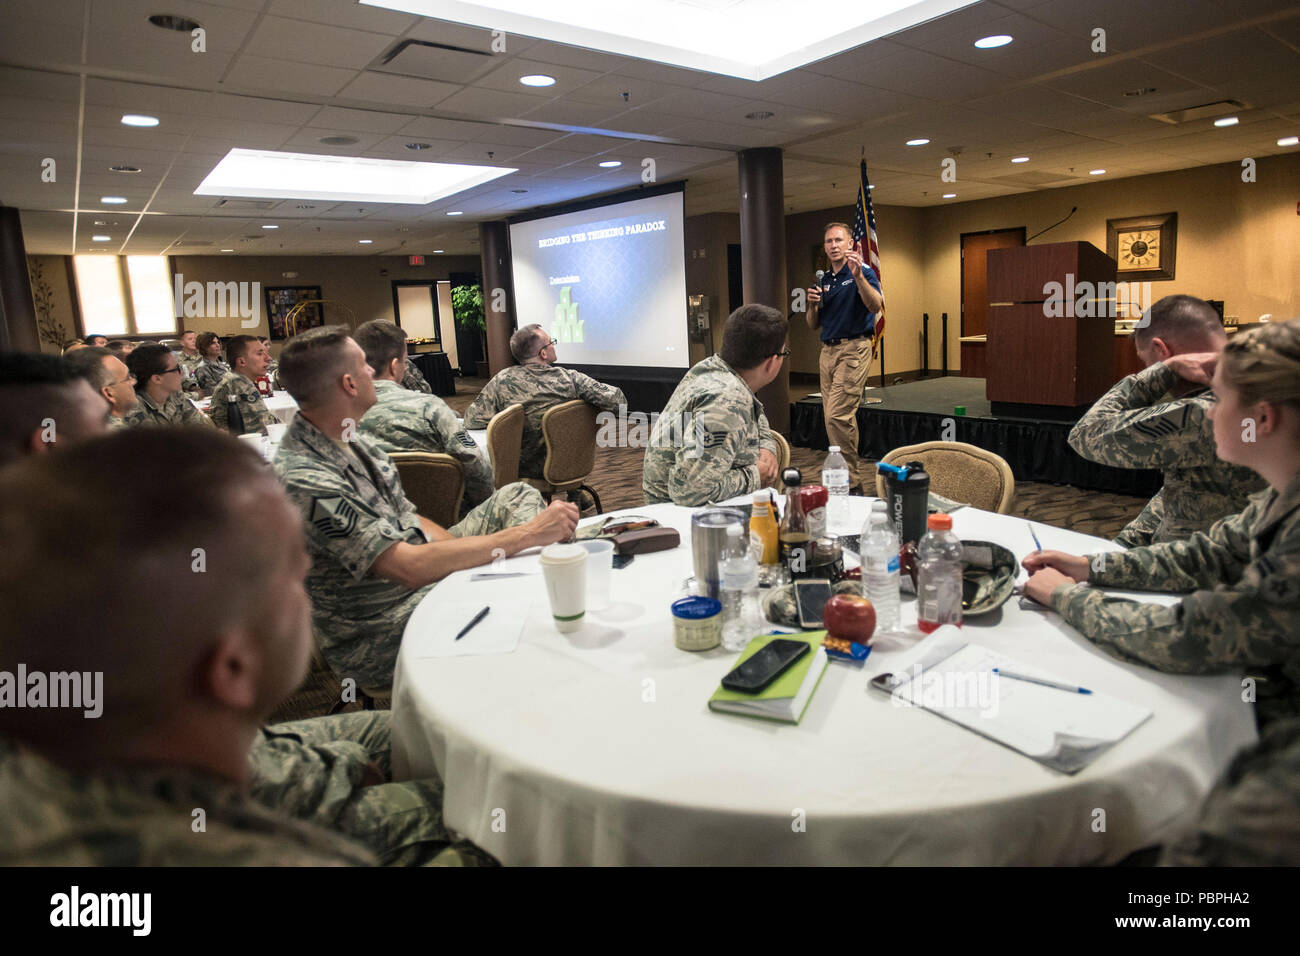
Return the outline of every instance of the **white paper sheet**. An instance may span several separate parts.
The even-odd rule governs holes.
[[[454,637],[483,607],[485,603],[475,602],[449,603],[440,607],[437,627],[409,635],[407,639],[413,642],[411,648],[417,658],[433,658],[511,653],[517,648],[532,600],[503,599],[486,602],[491,609],[486,617],[457,642]]]

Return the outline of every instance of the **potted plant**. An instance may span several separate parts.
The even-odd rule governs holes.
[[[451,291],[454,320],[458,327],[475,333],[479,347],[476,369],[478,377],[488,378],[488,369],[486,341],[486,326],[484,304],[481,287],[477,284],[454,286]]]

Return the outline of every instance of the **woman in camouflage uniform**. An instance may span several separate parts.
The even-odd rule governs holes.
[[[1057,611],[1089,639],[1116,656],[1172,673],[1201,674],[1244,670],[1243,699],[1257,700],[1260,728],[1278,719],[1300,715],[1300,319],[1259,326],[1232,338],[1217,360],[1207,355],[1202,376],[1212,384],[1218,401],[1210,412],[1219,458],[1254,469],[1269,485],[1251,497],[1245,509],[1186,539],[1116,553],[1076,556],[1052,551],[1030,554],[1022,563],[1032,573],[1024,593]],[[1179,604],[1168,606],[1117,599],[1083,583],[1109,587],[1187,593]]]

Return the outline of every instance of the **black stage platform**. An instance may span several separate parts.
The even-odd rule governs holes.
[[[859,455],[876,461],[896,447],[943,439],[965,442],[993,452],[1006,459],[1018,481],[1039,481],[1069,484],[1080,488],[1149,497],[1163,484],[1160,471],[1128,470],[1101,466],[1081,458],[1068,445],[1067,437],[1074,422],[993,415],[983,378],[949,376],[882,388],[868,388],[864,398],[880,398],[883,402],[859,407]],[[820,397],[810,397],[791,405],[791,444],[825,450],[828,445]],[[954,421],[953,435],[944,435],[946,417]],[[965,406],[966,416],[953,415],[954,406]]]

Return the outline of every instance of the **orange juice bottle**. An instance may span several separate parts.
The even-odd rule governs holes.
[[[760,564],[776,564],[779,559],[778,525],[772,510],[770,492],[765,490],[754,492],[752,500],[752,509],[750,523],[750,533],[763,542]]]

